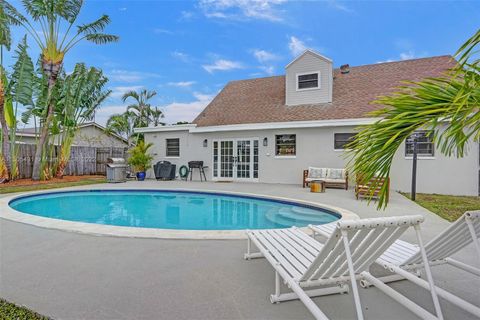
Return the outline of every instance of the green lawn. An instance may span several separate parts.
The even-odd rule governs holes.
[[[77,186],[88,185],[102,183],[106,182],[106,178],[92,178],[73,182],[59,182],[40,184],[32,185],[28,185],[10,186],[6,185],[4,186],[0,185],[0,194],[20,192],[33,191],[39,190],[59,188]]]
[[[21,307],[14,304],[6,301],[0,298],[0,319],[11,320],[49,320],[49,318],[36,313],[24,307]]]
[[[452,222],[459,218],[465,211],[474,210],[480,210],[480,197],[470,196],[456,196],[432,194],[416,194],[416,203],[422,206],[445,219]],[[410,198],[410,193],[401,193],[406,197]]]

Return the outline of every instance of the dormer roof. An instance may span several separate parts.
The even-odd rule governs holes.
[[[306,49],[303,53],[298,56],[288,64],[285,66],[285,70],[286,69],[297,61],[304,57],[307,54],[311,54],[319,58],[327,61],[331,63],[333,62],[331,59],[325,56],[324,56],[317,52],[311,49]]]

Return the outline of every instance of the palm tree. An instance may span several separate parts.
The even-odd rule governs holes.
[[[134,127],[147,127],[150,123],[156,121],[152,117],[152,107],[148,101],[157,94],[155,93],[157,92],[144,89],[139,92],[131,91],[124,94],[121,101],[126,102],[130,98],[136,102],[127,106],[127,111],[133,112],[135,116],[134,123]],[[157,122],[163,115],[161,111],[156,108],[156,114]]]
[[[381,97],[374,102],[386,107],[372,113],[372,117],[381,117],[382,119],[371,125],[363,127],[350,146],[351,150],[348,154],[351,158],[349,164],[352,170],[368,180],[375,176],[388,178],[394,155],[402,143],[418,129],[427,129],[433,132],[434,142],[439,146],[440,152],[448,156],[463,157],[469,141],[480,141],[480,60],[478,54],[480,39],[480,29],[457,51],[458,64],[443,77],[432,78],[417,82],[411,82],[399,88],[397,92],[389,96]],[[386,191],[387,183],[381,191],[378,207],[385,207],[387,203]],[[370,190],[372,194],[377,185],[372,185]]]
[[[42,158],[43,159],[48,138],[49,127],[53,119],[55,102],[52,92],[63,65],[65,55],[82,40],[90,41],[96,44],[103,44],[118,41],[118,36],[102,33],[111,20],[105,15],[90,23],[78,25],[75,31],[71,31],[83,5],[83,0],[22,0],[24,8],[33,21],[30,21],[9,5],[9,11],[16,21],[24,27],[38,45],[41,51],[41,63],[43,72],[48,81],[48,92],[46,109],[42,117],[44,117],[35,155],[32,176],[32,180],[40,180]]]
[[[134,116],[133,112],[127,111],[123,113],[111,115],[107,121],[106,126],[107,130],[111,133],[114,133],[123,137],[127,138],[129,148],[132,144],[132,142],[134,123]]]
[[[160,121],[164,116],[163,112],[157,107],[154,108],[150,110],[150,115],[151,121],[155,127],[162,125],[162,126],[166,124]]]

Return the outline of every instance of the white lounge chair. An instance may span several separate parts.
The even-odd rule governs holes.
[[[479,242],[480,234],[480,211],[471,211],[466,213],[455,222],[425,245],[425,249],[429,262],[430,266],[448,264],[475,275],[480,276],[480,269],[466,264],[451,258],[451,256],[473,242],[478,256],[479,265],[480,267],[480,246]],[[406,279],[424,288],[428,288],[429,283],[417,277],[424,266],[422,259],[422,254],[419,246],[400,240],[396,240],[376,261],[376,262],[395,274],[379,278],[384,283]],[[480,318],[480,308],[440,288],[436,288],[438,295],[463,309]],[[322,235],[328,238],[336,231],[336,227],[334,223],[310,227],[314,232]],[[367,281],[361,281],[362,286],[367,287],[370,285]]]
[[[344,221],[340,220],[335,225],[335,229],[324,245],[317,241],[300,230],[295,228],[247,231],[248,243],[245,259],[265,257],[271,264],[275,270],[275,293],[270,296],[271,303],[300,299],[314,316],[318,319],[329,319],[310,298],[348,291],[348,282],[351,282],[357,317],[359,319],[364,319],[356,280],[366,280],[422,318],[427,319],[443,319],[440,307],[425,255],[423,262],[431,283],[431,292],[437,316],[435,316],[371,275],[368,270],[372,263],[410,227],[414,227],[418,237],[420,248],[423,248],[418,225],[423,221],[423,216],[408,216]],[[280,293],[280,276],[293,292],[285,293]],[[251,252],[251,241],[258,248],[260,252]],[[306,289],[319,286],[323,288],[311,290]]]

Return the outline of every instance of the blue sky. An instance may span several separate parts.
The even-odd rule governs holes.
[[[104,124],[110,114],[124,112],[125,106],[119,98],[125,91],[146,88],[158,92],[152,104],[163,108],[166,122],[191,121],[228,81],[234,80],[283,74],[285,65],[306,48],[311,48],[332,59],[336,67],[342,64],[358,65],[447,54],[453,54],[460,45],[477,30],[480,19],[480,1],[288,1],[284,0],[158,1],[86,1],[78,23],[90,22],[104,13],[110,15],[112,22],[107,31],[119,35],[121,39],[118,43],[100,46],[84,42],[69,53],[65,60],[66,69],[71,70],[77,61],[102,68],[109,78],[109,86],[114,92],[97,113],[97,122]],[[16,28],[14,35],[17,42],[23,31]],[[30,42],[32,55],[38,55],[34,43]],[[17,8],[21,7],[18,1],[11,1]]]

